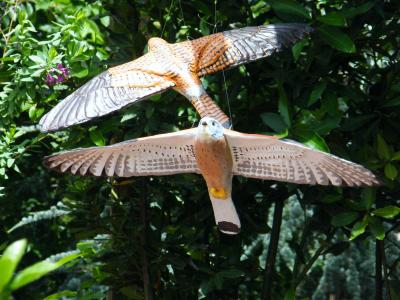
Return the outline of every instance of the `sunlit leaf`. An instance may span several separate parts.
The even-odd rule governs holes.
[[[11,289],[14,290],[18,289],[32,282],[37,280],[47,274],[51,272],[65,264],[75,259],[81,255],[79,254],[75,253],[68,256],[62,258],[60,261],[56,262],[46,261],[48,260],[41,261],[30,266],[17,273],[17,274],[11,283]]]
[[[398,215],[400,212],[400,208],[396,206],[392,205],[389,205],[382,208],[377,209],[373,211],[372,210],[372,214],[378,216],[391,219]]]
[[[23,255],[24,255],[27,244],[27,240],[23,239],[15,242],[8,246],[5,250],[0,259],[0,268],[1,272],[0,281],[0,293],[8,283],[13,275],[15,270]]]
[[[368,222],[367,218],[366,218],[361,221],[356,222],[353,226],[351,230],[351,235],[349,239],[349,240],[353,240],[354,239],[365,232],[365,230],[368,224]]]
[[[104,146],[105,144],[105,139],[102,133],[99,129],[95,128],[97,129],[90,130],[89,133],[90,138],[95,145],[100,146]]]

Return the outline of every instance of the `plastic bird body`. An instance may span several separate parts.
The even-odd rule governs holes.
[[[371,186],[381,184],[372,172],[362,166],[326,153],[308,148],[299,143],[275,138],[270,136],[250,134],[245,134],[224,128],[217,120],[209,117],[202,118],[197,128],[131,140],[109,146],[74,150],[58,154],[45,158],[45,165],[49,168],[81,175],[91,174],[97,176],[103,175],[124,177],[153,175],[153,176],[183,173],[197,173],[202,175],[205,179],[211,200],[216,223],[221,231],[228,234],[237,234],[240,230],[241,225],[231,197],[232,181],[233,175],[303,184],[362,186]]]
[[[177,91],[189,99],[201,116],[209,116],[215,118],[227,128],[230,124],[229,119],[206,92],[201,83],[200,77],[266,57],[293,44],[310,32],[311,28],[304,24],[276,24],[264,26],[241,28],[214,34],[194,40],[171,44],[160,38],[151,38],[148,43],[149,52],[136,60],[111,68],[92,79],[63,100],[41,119],[39,126],[43,132],[52,131],[88,121],[94,118],[105,115],[171,88]]]

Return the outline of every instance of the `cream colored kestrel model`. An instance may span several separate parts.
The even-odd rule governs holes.
[[[198,173],[202,175],[206,182],[211,200],[216,223],[221,231],[228,234],[237,234],[240,230],[240,221],[231,198],[232,182],[233,175],[304,184],[363,186],[378,185],[379,181],[373,173],[362,166],[326,153],[308,148],[299,143],[262,135],[244,134],[224,128],[219,122],[212,118],[204,117],[196,128],[131,140],[109,146],[74,150],[58,154],[45,158],[45,165],[52,169],[83,175],[87,174],[125,177],[153,175],[168,175],[182,173]]]
[[[171,44],[160,38],[151,38],[148,42],[149,52],[136,60],[111,68],[92,79],[58,104],[40,120],[39,126],[42,132],[52,131],[87,121],[112,112],[146,98],[172,88],[188,98],[202,117],[207,116],[213,117],[222,123],[225,127],[229,127],[229,119],[209,96],[201,84],[200,77],[265,57],[294,43],[310,32],[311,28],[304,24],[277,24],[257,27],[249,27],[217,33],[194,40]]]

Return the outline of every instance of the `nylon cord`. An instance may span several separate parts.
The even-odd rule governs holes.
[[[226,81],[225,74],[224,70],[222,70],[223,79],[224,83],[224,87],[225,93],[228,109],[229,116],[231,125],[230,129],[233,129],[232,115],[231,111],[230,102]],[[213,31],[213,35],[217,30],[217,0],[215,0],[214,3],[214,20]]]

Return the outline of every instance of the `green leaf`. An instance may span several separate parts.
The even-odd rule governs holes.
[[[27,243],[26,239],[22,239],[13,243],[6,248],[3,254],[0,259],[0,268],[1,272],[0,281],[0,293],[8,283],[13,275],[16,268],[21,259],[24,254],[26,249]]]
[[[284,121],[288,126],[289,128],[291,125],[291,116],[289,104],[287,96],[285,91],[282,86],[283,85],[280,85],[279,90],[278,110],[279,110],[281,116]]]
[[[359,204],[359,206],[365,210],[369,210],[374,202],[375,202],[376,196],[376,191],[378,191],[374,188],[368,187],[370,188],[367,188],[363,189],[361,196],[361,200]]]
[[[385,160],[389,160],[391,156],[389,147],[383,137],[379,134],[377,134],[377,151],[379,158]]]
[[[102,133],[99,129],[94,129],[89,131],[90,138],[95,145],[100,146],[104,146],[105,144],[105,139]]]
[[[399,151],[395,153],[394,154],[391,159],[392,161],[396,161],[400,160],[400,151]]]
[[[340,227],[345,226],[351,223],[358,218],[358,213],[356,212],[344,212],[336,215],[332,218],[331,224],[336,227]]]
[[[301,142],[306,145],[314,149],[320,150],[326,152],[330,152],[329,148],[325,141],[318,133],[301,129],[295,129],[295,134],[299,137]]]
[[[74,253],[63,258],[56,262],[52,262],[47,260],[41,261],[30,266],[19,272],[15,277],[11,284],[11,289],[14,290],[18,289],[32,282],[37,280],[56,269],[69,262],[75,259],[81,255],[80,253]]]
[[[342,13],[338,12],[331,12],[327,14],[326,15],[317,17],[317,20],[321,22],[329,25],[338,26],[346,26],[347,24],[347,23],[346,19]]]
[[[310,106],[320,99],[327,86],[327,82],[326,81],[322,81],[315,86],[310,95],[309,101],[308,102],[308,106]]]
[[[30,54],[29,59],[38,64],[46,64],[46,60],[45,60],[41,57],[37,55],[31,55]]]
[[[284,132],[288,127],[285,123],[281,116],[275,113],[271,113],[267,112],[269,113],[262,113],[260,116],[264,124],[265,124],[275,131],[276,132],[281,133],[279,132]]]
[[[297,61],[300,56],[301,53],[303,49],[307,42],[307,40],[303,40],[298,42],[292,47],[292,52],[294,60]]]
[[[269,1],[274,11],[285,14],[297,16],[301,18],[310,19],[312,19],[311,18],[308,12],[302,5],[297,2],[293,0],[271,0],[273,1]]]
[[[389,205],[382,208],[377,209],[373,211],[372,210],[372,214],[378,216],[391,219],[398,215],[400,212],[400,208],[396,206],[392,205]]]
[[[356,48],[355,45],[350,37],[337,28],[326,25],[324,25],[317,29],[322,39],[328,44],[332,47],[343,52],[348,53],[352,53],[356,52]]]
[[[89,72],[88,68],[82,68],[78,67],[80,68],[73,68],[71,72],[71,77],[82,78],[86,77],[87,76]]]
[[[366,124],[370,122],[375,118],[376,118],[376,115],[370,114],[368,115],[363,115],[355,117],[353,117],[349,119],[344,122],[340,129],[343,131],[347,132],[348,131],[352,131],[360,128]]]
[[[369,217],[368,220],[368,225],[371,232],[374,236],[375,238],[379,240],[383,240],[385,237],[385,231],[382,223],[380,219],[376,217]]]
[[[108,27],[109,27],[111,18],[109,17],[111,16],[105,16],[101,18],[100,17],[100,21],[103,26]]]
[[[395,165],[391,163],[387,163],[385,166],[384,171],[385,175],[388,179],[393,180],[397,178],[398,172],[398,171]]]
[[[351,230],[351,235],[349,239],[349,240],[353,240],[357,237],[365,232],[366,227],[368,224],[367,218],[365,218],[361,221],[359,221],[354,224]]]

